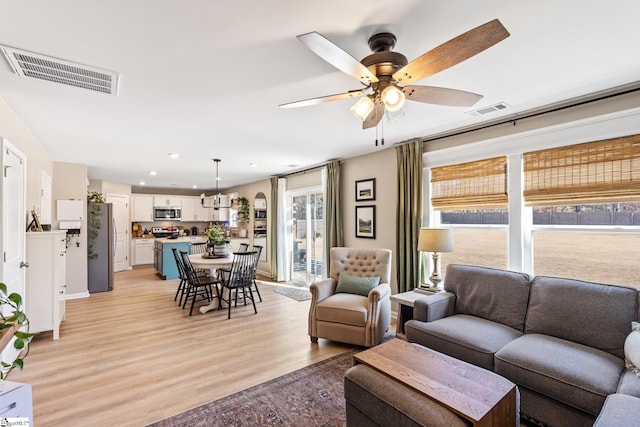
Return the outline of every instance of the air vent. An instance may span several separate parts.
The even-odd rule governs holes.
[[[117,95],[118,73],[63,60],[6,46],[0,46],[2,51],[15,73],[21,76],[30,77],[112,95]]]
[[[474,117],[476,117],[488,114],[506,109],[510,107],[507,103],[503,102],[499,103],[485,107],[475,110],[467,112],[467,114],[469,114]]]

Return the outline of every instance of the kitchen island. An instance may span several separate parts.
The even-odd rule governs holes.
[[[179,278],[179,274],[173,253],[171,248],[175,248],[179,251],[185,251],[190,254],[190,247],[193,243],[206,241],[204,236],[191,236],[187,237],[179,237],[174,239],[168,238],[156,238],[154,242],[154,269],[159,276],[166,280],[170,280]]]

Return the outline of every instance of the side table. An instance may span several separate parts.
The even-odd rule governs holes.
[[[391,294],[390,301],[398,303],[398,308],[396,328],[396,337],[406,340],[404,326],[405,322],[413,319],[413,309],[415,300],[429,295],[428,291],[422,291],[418,292],[416,291],[410,291],[392,295]],[[432,295],[438,293],[433,291]]]

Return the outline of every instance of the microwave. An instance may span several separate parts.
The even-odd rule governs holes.
[[[154,220],[158,221],[169,220],[181,220],[181,208],[175,207],[154,207]]]

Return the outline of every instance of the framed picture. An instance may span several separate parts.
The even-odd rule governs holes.
[[[375,178],[355,181],[355,185],[356,196],[355,201],[371,201],[375,200]]]
[[[366,206],[356,206],[355,210],[356,232],[356,238],[375,238],[375,205],[368,205]]]

